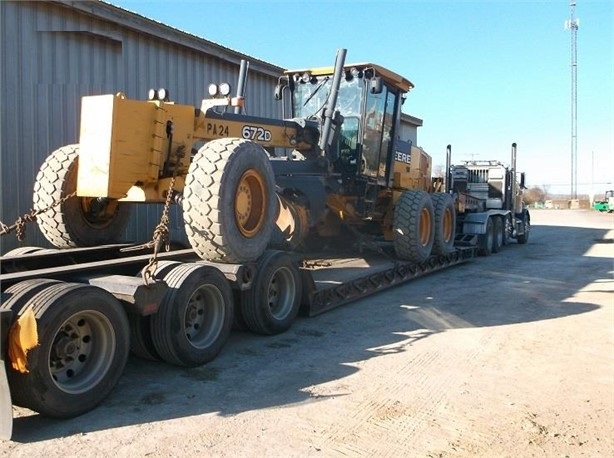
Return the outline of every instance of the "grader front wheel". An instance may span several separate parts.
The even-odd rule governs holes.
[[[207,260],[234,263],[254,261],[264,252],[272,234],[277,207],[277,201],[273,171],[267,155],[263,148],[253,142],[236,138],[226,138],[208,142],[195,155],[189,169],[184,190],[183,211],[186,233],[194,251],[203,259]]]
[[[85,198],[73,196],[68,198],[76,189],[79,151],[79,145],[67,145],[51,153],[43,163],[35,179],[33,198],[33,210],[49,209],[37,216],[38,225],[45,238],[58,248],[89,246],[120,242],[129,216],[129,206],[114,199],[105,199]]]

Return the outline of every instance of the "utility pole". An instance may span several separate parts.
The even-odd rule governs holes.
[[[575,14],[576,0],[570,0],[570,19],[565,22],[565,29],[572,31],[571,32],[571,121],[571,199],[577,199],[577,33],[579,26],[579,19],[575,18]]]

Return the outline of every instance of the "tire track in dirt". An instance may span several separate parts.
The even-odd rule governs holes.
[[[418,354],[410,361],[399,368],[396,363],[400,359],[393,353],[381,357],[389,359],[386,363],[380,362],[382,368],[379,374],[358,373],[353,376],[365,378],[365,384],[358,382],[359,386],[368,387],[360,392],[360,402],[345,402],[346,409],[325,410],[328,418],[346,418],[343,423],[329,424],[314,442],[319,449],[332,451],[340,455],[363,456],[403,456],[412,451],[412,439],[423,436],[419,443],[432,443],[434,448],[444,445],[440,434],[442,429],[447,430],[446,436],[458,438],[461,433],[453,428],[454,418],[447,419],[449,424],[435,425],[437,434],[433,434],[433,420],[445,404],[449,393],[461,390],[464,382],[480,365],[480,356],[491,345],[492,331],[483,329],[479,340],[460,337],[461,345],[455,347],[447,346],[437,348],[437,342],[428,343],[433,348]],[[419,350],[417,346],[411,346],[412,338],[394,345],[408,348],[398,349],[397,353]],[[325,394],[328,387],[319,385],[310,388],[311,395]],[[389,348],[374,349],[386,352]],[[387,381],[379,384],[378,379]],[[323,417],[318,417],[319,422],[323,421]]]

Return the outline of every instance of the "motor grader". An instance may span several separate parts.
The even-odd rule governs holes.
[[[193,249],[202,259],[231,263],[254,261],[272,244],[298,250],[308,238],[334,237],[350,232],[392,241],[398,259],[422,262],[432,253],[443,254],[454,250],[455,212],[453,198],[447,193],[429,193],[431,160],[426,153],[399,138],[401,106],[413,83],[378,65],[368,63],[345,65],[346,50],[340,49],[334,66],[284,72],[275,89],[275,97],[291,110],[281,121],[242,114],[243,91],[231,98],[228,87],[212,85],[209,99],[203,100],[199,108],[170,101],[166,90],[151,91],[148,100],[130,100],[122,94],[91,96],[82,98],[80,143],[63,147],[50,154],[37,175],[34,191],[34,210],[51,208],[38,216],[39,228],[55,247],[96,246],[120,241],[129,216],[128,203],[179,203],[182,207],[186,235]]]

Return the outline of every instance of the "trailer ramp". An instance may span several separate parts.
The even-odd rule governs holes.
[[[418,264],[396,260],[377,254],[351,258],[345,257],[326,257],[310,258],[304,261],[302,270],[303,280],[302,313],[311,316],[315,316],[352,301],[363,298],[383,290],[467,261],[476,257],[476,249],[472,247],[459,247],[452,253],[440,256],[432,256],[422,263]]]

